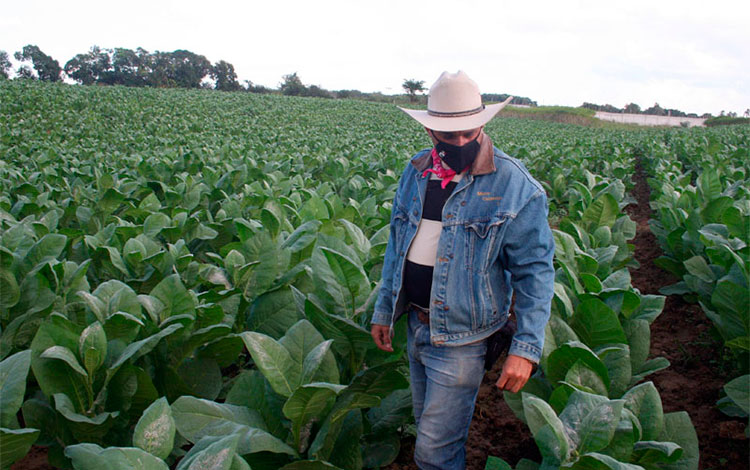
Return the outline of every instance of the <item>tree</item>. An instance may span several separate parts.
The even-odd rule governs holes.
[[[151,72],[151,56],[149,52],[143,48],[139,48],[135,51],[123,48],[115,48],[112,58],[112,64],[113,68],[112,77],[112,84],[118,84],[128,86],[144,86],[148,83]]]
[[[0,50],[0,77],[5,79],[9,78],[9,71],[12,65],[9,59],[7,52],[3,50]]]
[[[425,91],[424,85],[425,81],[418,81],[414,79],[404,79],[402,86],[405,91],[409,97],[411,102],[417,101],[417,93]]]
[[[632,114],[639,114],[641,113],[641,109],[639,105],[634,103],[630,103],[625,106],[624,111],[625,113]]]
[[[103,83],[112,84],[113,72],[111,58],[112,50],[102,49],[97,46],[93,46],[87,54],[78,54],[64,65],[64,72],[72,79],[83,85],[90,85],[96,83]]]
[[[194,53],[186,50],[176,50],[170,54],[171,58],[173,74],[171,78],[178,86],[188,88],[199,88],[203,80],[210,72],[212,68],[210,63],[206,57]]]
[[[225,91],[236,91],[241,89],[241,86],[237,80],[237,76],[232,64],[221,60],[212,67],[210,74],[211,78],[215,81],[215,89]]]
[[[653,106],[649,108],[644,111],[644,114],[663,116],[667,114],[665,110],[657,103],[656,102]]]
[[[750,118],[750,108],[746,109],[744,113],[743,112],[744,117],[749,118]]]
[[[51,57],[45,54],[35,45],[25,45],[21,51],[15,53],[14,56],[18,61],[31,61],[34,69],[39,80],[55,82],[60,81],[60,77],[62,70],[58,62]],[[30,71],[26,65],[26,70],[22,73],[20,69],[18,73],[26,78],[31,78],[26,76]]]
[[[282,76],[282,81],[280,84],[280,89],[283,94],[289,96],[301,96],[305,94],[306,88],[299,77],[296,72]]]

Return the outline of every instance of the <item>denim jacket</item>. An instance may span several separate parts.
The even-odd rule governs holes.
[[[430,336],[433,345],[458,346],[483,340],[502,327],[508,319],[512,296],[515,292],[514,312],[517,320],[517,330],[509,352],[538,363],[543,347],[545,326],[549,318],[554,286],[553,254],[554,243],[547,219],[547,200],[544,190],[520,162],[492,146],[490,151],[480,153],[471,168],[459,182],[443,208],[442,217],[443,232],[440,236],[430,295]],[[422,172],[432,165],[429,149],[418,153],[404,171],[393,202],[389,240],[385,254],[381,285],[371,323],[393,327],[394,323],[406,310],[402,278],[406,256],[421,219],[428,177]]]

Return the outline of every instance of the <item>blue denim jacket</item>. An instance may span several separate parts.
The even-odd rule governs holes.
[[[519,161],[492,147],[482,158],[478,157],[445,204],[442,214],[443,232],[440,237],[430,299],[430,326],[431,342],[435,345],[457,346],[483,340],[502,327],[508,319],[511,299],[514,292],[517,329],[509,353],[538,362],[541,355],[554,287],[553,253],[554,243],[547,219],[547,200],[543,189]],[[406,309],[402,279],[406,254],[419,225],[429,175],[422,176],[423,171],[432,165],[429,148],[417,154],[403,172],[393,203],[389,240],[385,254],[381,285],[371,323],[392,326]]]

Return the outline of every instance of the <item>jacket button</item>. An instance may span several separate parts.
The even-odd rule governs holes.
[[[445,311],[448,311],[449,309],[450,308],[446,305],[444,308]]]
[[[465,206],[467,204],[466,201],[462,201],[461,204],[461,206]]]
[[[434,304],[438,305],[442,305],[443,302],[438,300],[437,300],[433,302],[435,303]]]
[[[418,212],[417,210],[414,210],[413,215],[417,216]]]
[[[400,256],[403,256],[404,255],[404,251],[401,251],[400,254]]]
[[[447,214],[446,217],[448,219],[450,219],[454,217],[454,215],[452,214]]]
[[[414,197],[413,196],[412,201],[416,201],[416,197]]]

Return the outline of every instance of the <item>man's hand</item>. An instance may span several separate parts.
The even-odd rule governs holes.
[[[373,338],[375,343],[379,349],[389,352],[393,352],[392,343],[391,345],[390,327],[386,325],[381,325],[373,324],[371,330],[371,334]]]
[[[528,380],[533,369],[533,363],[527,359],[519,356],[512,355],[508,355],[504,363],[501,375],[496,384],[499,389],[509,391],[513,393],[518,393]]]

